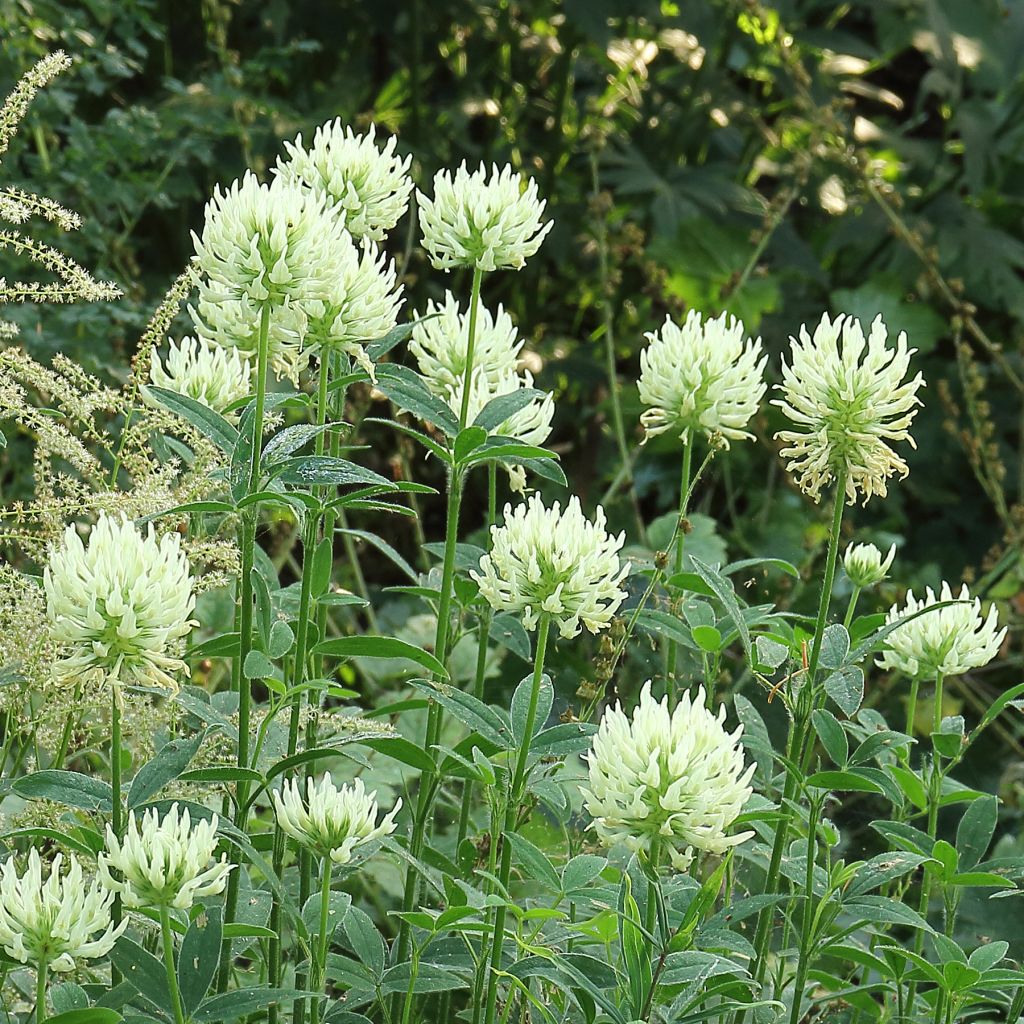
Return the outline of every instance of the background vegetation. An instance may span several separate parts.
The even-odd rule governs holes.
[[[1023,608],[1020,552],[1024,526],[1024,240],[1021,221],[1024,195],[1024,7],[995,0],[873,3],[584,0],[554,2],[174,2],[168,0],[10,1],[0,6],[0,80],[11,84],[41,54],[63,46],[78,66],[39,97],[4,164],[5,180],[44,191],[81,212],[89,228],[59,246],[127,291],[118,304],[16,309],[26,343],[39,358],[58,351],[120,378],[149,312],[187,261],[204,202],[215,184],[273,163],[281,142],[330,118],[399,132],[423,186],[437,168],[460,160],[508,162],[537,178],[556,228],[524,272],[496,276],[484,299],[510,308],[540,358],[539,384],[557,393],[555,447],[576,490],[590,506],[605,497],[613,527],[627,529],[632,546],[658,548],[658,522],[646,537],[634,524],[661,514],[666,539],[676,498],[678,444],[666,435],[623,466],[639,435],[635,382],[643,333],[688,307],[737,313],[766,342],[774,378],[790,330],[826,309],[870,319],[881,311],[891,330],[907,330],[928,384],[908,480],[855,516],[861,536],[898,545],[898,580],[879,595],[880,609],[900,596],[898,588],[966,579],[981,597],[998,599],[1014,640]],[[764,445],[739,445],[701,484],[692,549],[721,561],[771,553],[804,565],[822,558],[828,524],[792,487],[768,441],[777,425],[766,413],[754,426]],[[1007,802],[1003,847],[1015,843],[1024,754],[1013,722],[973,769],[979,788],[998,789]],[[410,311],[437,295],[438,275],[427,275],[410,216],[396,232]],[[1019,662],[1010,657],[952,687],[950,698],[971,713],[1019,679]],[[17,497],[31,486],[22,446],[13,437],[0,465],[4,497]],[[384,540],[412,563],[421,557],[415,532],[398,528]],[[587,652],[562,645],[559,679],[585,671]],[[400,600],[378,595],[378,611],[396,629],[409,614]],[[389,443],[366,454],[398,474],[406,457]],[[615,681],[631,688],[652,668],[640,653]],[[442,536],[440,503],[423,508],[428,540]],[[372,580],[388,582],[393,563],[374,547]],[[285,522],[275,548],[286,563],[293,532]],[[465,522],[479,521],[484,495],[470,495]],[[1000,934],[1024,939],[1009,907]],[[353,400],[364,414],[376,399],[368,390]],[[806,610],[815,597],[796,591],[791,605]],[[896,704],[898,696],[872,692],[868,702]],[[609,389],[608,355],[622,393]],[[842,814],[858,821],[855,801]]]

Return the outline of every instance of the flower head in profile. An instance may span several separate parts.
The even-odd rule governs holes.
[[[416,359],[421,373],[434,393],[442,397],[453,388],[460,387],[464,379],[469,336],[469,312],[462,310],[450,291],[446,291],[443,303],[428,302],[425,314],[414,313],[413,318],[418,321],[413,328],[408,350]],[[478,308],[474,339],[474,373],[481,372],[492,386],[516,370],[523,343],[509,314],[499,305],[493,313],[481,303]]]
[[[201,237],[192,233],[195,246],[194,267],[203,275],[200,281],[201,297],[208,302],[245,302],[258,311],[265,305],[276,307],[293,302],[301,308],[306,301],[328,298],[334,280],[340,270],[345,229],[342,219],[328,206],[325,196],[299,187],[278,176],[268,185],[259,183],[254,175],[248,172],[240,182],[236,181],[225,191],[216,190],[207,205]]]
[[[756,765],[744,766],[741,726],[731,733],[724,728],[725,708],[721,706],[717,716],[705,707],[705,693],[701,687],[694,696],[684,692],[674,711],[669,711],[667,697],[659,703],[653,698],[649,681],[643,688],[639,705],[630,719],[619,704],[604,715],[588,755],[589,785],[581,790],[596,833],[606,847],[622,844],[632,851],[651,855],[666,849],[676,869],[685,870],[691,861],[694,848],[719,855],[751,837],[754,833],[726,834],[753,792],[749,784]]]
[[[874,586],[883,581],[886,577],[895,557],[896,545],[892,544],[885,557],[873,543],[859,543],[849,545],[844,554],[843,564],[846,574],[855,586],[862,589]]]
[[[150,373],[151,382],[155,385],[192,398],[219,413],[249,394],[250,386],[250,366],[238,350],[213,345],[208,340],[185,337],[179,343],[171,342],[165,362],[154,352]]]
[[[641,401],[648,407],[640,418],[647,438],[671,430],[688,444],[694,433],[719,434],[727,446],[730,441],[753,437],[746,428],[765,393],[764,371],[768,356],[762,355],[760,340],[746,340],[743,322],[726,314],[704,321],[696,310],[691,310],[681,326],[667,318],[660,332],[645,334],[650,343],[641,353],[641,372],[638,384]]]
[[[305,344],[315,354],[322,357],[333,348],[351,355],[375,379],[374,367],[363,346],[365,342],[383,337],[396,326],[402,288],[396,286],[396,273],[394,265],[371,240],[358,245],[346,236],[338,272],[328,298],[307,303],[308,320]]]
[[[29,853],[25,872],[19,875],[13,858],[6,861],[0,869],[0,945],[10,957],[21,963],[45,964],[52,971],[67,972],[74,970],[78,961],[106,956],[127,926],[126,920],[115,927],[111,920],[112,893],[105,891],[96,878],[86,885],[81,867],[73,854],[69,860],[69,870],[62,876],[61,869],[63,856],[58,853],[51,864],[48,879],[43,880],[42,865],[38,852],[33,848]]]
[[[966,583],[955,596],[947,582],[943,582],[938,598],[929,587],[923,599],[918,601],[910,591],[904,607],[894,605],[887,614],[886,623],[891,624],[919,612],[923,613],[897,627],[886,638],[887,648],[876,662],[882,668],[901,671],[912,677],[923,678],[955,676],[985,665],[995,658],[1006,634],[1006,629],[999,630],[997,608],[992,604],[987,615],[983,615],[980,598],[971,599]],[[926,612],[931,605],[951,601],[960,602]]]
[[[552,223],[541,224],[545,203],[539,199],[535,181],[524,184],[522,177],[507,166],[499,170],[495,164],[489,175],[485,164],[470,174],[464,162],[453,176],[445,169],[434,177],[433,199],[417,191],[423,243],[435,268],[446,270],[467,265],[486,272],[504,268],[521,270],[527,259],[537,252]]]
[[[334,864],[343,865],[352,862],[360,849],[394,832],[396,816],[402,805],[401,800],[378,824],[377,819],[379,811],[375,792],[367,792],[361,779],[336,787],[326,772],[318,784],[313,778],[306,779],[306,801],[302,800],[302,788],[299,781],[286,780],[280,791],[275,791],[273,797],[277,821],[285,833],[321,857],[329,857]]]
[[[52,548],[43,578],[50,635],[66,648],[66,654],[56,666],[58,675],[91,683],[105,680],[177,689],[173,674],[189,671],[176,652],[176,642],[187,636],[195,624],[191,617],[195,604],[194,581],[177,532],[157,537],[151,524],[143,535],[128,518],[101,514],[85,544],[74,524],[67,527],[61,542]]]
[[[188,809],[180,810],[175,802],[161,820],[155,807],[145,811],[140,824],[134,812],[130,813],[124,838],[120,840],[108,825],[105,850],[98,858],[100,876],[107,889],[121,894],[125,906],[132,908],[166,907],[187,910],[199,899],[223,892],[233,865],[227,862],[226,854],[216,861],[218,816],[193,824]],[[111,868],[120,873],[119,879],[111,875]]]
[[[355,237],[381,241],[406,211],[413,185],[408,173],[411,157],[401,158],[395,152],[397,138],[391,136],[382,148],[376,144],[376,125],[371,125],[366,135],[358,135],[338,119],[316,128],[311,146],[304,148],[301,134],[291,143],[285,143],[288,160],[279,159],[275,173],[284,179],[325,195],[328,201],[343,216],[346,229]]]
[[[812,337],[802,326],[799,340],[793,338],[790,364],[783,364],[782,399],[773,401],[794,424],[794,429],[781,431],[775,436],[786,444],[781,453],[801,489],[817,502],[822,489],[841,474],[844,478],[847,501],[852,504],[861,495],[865,504],[873,494],[887,495],[886,480],[895,473],[905,478],[909,471],[905,461],[893,451],[889,443],[903,441],[915,446],[909,428],[921,403],[916,394],[924,382],[920,373],[907,380],[912,349],[908,349],[906,335],[901,332],[894,348],[887,344],[887,331],[880,315],[876,317],[866,340],[858,320],[841,315],[832,321],[824,314]]]
[[[557,502],[548,510],[538,495],[534,496],[514,508],[506,504],[503,525],[491,527],[491,551],[480,559],[479,571],[470,572],[484,597],[494,609],[521,615],[525,629],[535,629],[542,614],[549,614],[564,638],[575,637],[583,626],[594,634],[606,628],[627,595],[621,585],[630,567],[617,556],[624,542],[624,533],[616,537],[607,534],[603,509],[599,507],[593,522],[583,515],[578,498],[572,497],[563,512]]]

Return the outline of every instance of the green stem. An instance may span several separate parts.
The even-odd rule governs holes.
[[[119,681],[112,682],[111,695],[111,730],[110,753],[111,785],[112,796],[111,827],[118,839],[122,838],[124,829],[122,799],[122,694]],[[111,910],[112,924],[116,927],[122,921],[122,901],[120,892],[114,894]],[[121,972],[112,963],[111,968],[111,982],[113,988],[121,981]]]
[[[853,620],[862,587],[854,585],[846,614],[844,618],[844,626],[848,631]]]
[[[545,613],[539,620],[534,670],[528,707],[522,735],[523,739],[518,751],[505,811],[503,837],[515,830],[526,780],[529,755],[535,728],[544,663],[550,628],[550,616]],[[507,904],[503,901],[496,910],[493,930],[484,1024],[493,1024],[497,1002],[498,972],[501,968],[507,910]],[[503,838],[498,878],[503,899],[507,893],[511,874],[512,843]],[[492,844],[502,837],[492,836]]]
[[[804,910],[796,975],[794,979],[790,1024],[799,1024],[801,1017],[801,1004],[812,959],[813,942],[812,937],[815,908],[813,896],[814,869],[817,849],[816,834],[819,811],[819,804],[815,801],[810,808],[808,826],[804,894]]]
[[[312,990],[323,996],[326,976],[326,960],[329,947],[329,937],[330,905],[333,864],[329,856],[325,856],[322,861],[322,873],[321,882],[322,886],[318,938],[313,974],[311,980]],[[310,1002],[310,1024],[319,1024],[321,999],[313,997]]]
[[[184,1024],[185,1018],[183,1013],[175,963],[172,932],[171,928],[169,910],[166,905],[161,905],[159,909],[162,941],[163,955],[174,1016],[176,1024]]]
[[[674,574],[682,573],[686,530],[682,524],[687,514],[690,486],[693,446],[693,439],[689,437],[684,444],[680,480],[678,516],[680,525],[676,532],[674,555]],[[670,707],[674,707],[678,697],[678,689],[676,675],[677,645],[675,641],[670,639],[667,644],[666,657],[666,678]]]
[[[48,974],[48,963],[41,959],[37,967],[36,978],[36,993],[35,1024],[44,1024],[47,1012],[46,1007],[47,978]]]
[[[468,335],[459,419],[459,430],[464,429],[467,425],[475,351],[476,335],[480,294],[483,272],[480,268],[475,266],[473,273],[469,311]]]

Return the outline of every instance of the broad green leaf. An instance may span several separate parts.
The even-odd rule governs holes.
[[[849,749],[846,734],[841,725],[830,712],[824,709],[816,709],[812,714],[812,723],[816,732],[831,760],[839,768],[845,768],[849,757]]]
[[[524,678],[517,687],[513,695],[511,706],[511,717],[514,739],[517,746],[529,746],[534,737],[543,727],[550,713],[553,704],[554,692],[550,678],[547,674],[543,674],[538,686],[535,714],[530,736],[526,735],[527,723],[533,687],[532,675]]]
[[[86,810],[111,812],[112,808],[112,788],[104,780],[70,771],[48,769],[24,776],[14,781],[12,788],[18,795],[28,799],[43,799]]]
[[[564,867],[562,872],[561,883],[563,891],[570,892],[584,887],[597,878],[607,865],[607,858],[590,854],[579,854],[570,860]]]
[[[519,834],[511,832],[503,835],[503,841],[511,842],[514,859],[524,868],[527,876],[538,882],[551,892],[556,893],[563,889],[558,875],[545,854],[539,848]]]
[[[57,830],[43,827],[24,827],[6,832],[0,835],[0,840],[8,842],[23,838],[52,842],[69,847],[76,852],[92,857],[96,851],[85,842]]]
[[[193,920],[181,944],[178,959],[178,977],[181,997],[186,1016],[190,1016],[206,996],[218,968],[222,935],[222,913],[220,907],[212,907],[201,913]]]
[[[433,772],[437,770],[433,759],[428,752],[404,738],[399,736],[392,737],[378,737],[358,740],[359,744],[370,748],[384,755],[423,772]]]
[[[972,802],[967,808],[959,824],[956,835],[956,847],[959,853],[961,866],[967,870],[976,866],[984,856],[992,840],[998,820],[998,798],[988,795]]]
[[[453,450],[454,459],[457,465],[466,461],[470,454],[487,441],[487,432],[482,426],[469,426],[462,430],[455,439]]]
[[[710,653],[718,653],[722,646],[722,634],[716,627],[709,625],[700,625],[692,627],[691,632],[694,641],[701,650]]]
[[[300,990],[262,987],[230,991],[207,999],[193,1014],[193,1020],[198,1024],[217,1024],[264,1011],[271,1005],[289,1002],[295,999],[314,996],[319,998],[319,994]]]
[[[123,977],[135,987],[138,992],[157,1006],[162,1008],[170,1005],[170,997],[164,964],[128,936],[122,935],[117,940],[109,955],[111,963],[120,971]]]
[[[47,1024],[116,1024],[123,1019],[121,1013],[111,1008],[100,1006],[92,1006],[90,1007],[73,1009],[45,1018]]]
[[[439,398],[433,395],[420,376],[410,368],[399,364],[389,363],[377,367],[377,387],[401,409],[437,426],[449,437],[455,437],[459,428],[458,419],[449,406]]]
[[[495,710],[470,694],[443,683],[434,684],[419,680],[411,680],[411,685],[439,703],[461,722],[472,730],[479,733],[501,750],[512,745],[513,739],[508,727]]]
[[[205,730],[192,738],[171,740],[162,747],[151,760],[142,766],[133,778],[128,792],[127,801],[129,809],[137,807],[157,793],[167,784],[180,776],[184,772],[201,745],[207,734]]]
[[[271,438],[264,447],[262,457],[268,467],[282,458],[290,455],[321,434],[339,425],[333,423],[317,424],[300,423],[282,429]]]
[[[880,794],[884,791],[877,783],[854,770],[855,771],[826,771],[815,773],[807,779],[807,785],[829,790],[842,791],[865,792]]]
[[[285,459],[274,465],[272,474],[286,484],[302,486],[327,485],[342,486],[361,485],[372,485],[391,490],[397,490],[392,482],[379,474],[339,457],[327,455],[310,455]]]
[[[833,623],[825,628],[822,638],[819,656],[819,664],[822,668],[834,670],[839,669],[844,663],[850,649],[850,637],[845,627],[840,623]]]
[[[313,654],[328,657],[347,659],[360,657],[367,658],[403,659],[414,662],[441,678],[447,678],[448,673],[443,665],[431,654],[418,647],[393,637],[369,636],[364,635],[334,638],[322,641],[313,648]]]
[[[514,391],[492,398],[483,408],[474,420],[474,425],[483,428],[487,432],[493,432],[512,416],[523,409],[535,400],[543,399],[545,393],[537,389],[529,387],[523,387]]]
[[[827,694],[848,717],[852,717],[858,710],[863,700],[864,692],[864,673],[858,666],[848,665],[826,676],[824,687]]]
[[[226,454],[232,453],[238,441],[239,433],[223,416],[188,396],[154,385],[145,385],[143,390],[170,411],[182,417]]]
[[[375,978],[381,978],[385,969],[386,949],[384,940],[368,915],[357,907],[353,906],[349,910],[342,922],[344,932],[349,945],[361,963],[369,969]]]

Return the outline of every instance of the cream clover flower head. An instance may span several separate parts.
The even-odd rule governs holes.
[[[189,312],[198,337],[211,345],[236,351],[253,366],[257,361],[261,315],[259,306],[249,299],[225,300],[210,298],[211,292],[201,285],[197,307],[189,306]],[[268,325],[268,353],[270,366],[277,375],[296,381],[308,362],[308,356],[303,347],[309,319],[304,309],[295,303],[287,302],[275,308]],[[304,305],[318,310],[317,301],[309,300]]]
[[[211,344],[208,340],[185,337],[178,342],[170,342],[165,364],[154,352],[150,372],[150,379],[153,384],[189,397],[218,412],[222,412],[228,407],[248,395],[250,390],[250,367],[238,349],[231,349]]]
[[[848,503],[854,504],[860,494],[865,504],[873,494],[887,495],[886,480],[896,472],[904,479],[909,471],[905,462],[890,447],[888,442],[905,441],[915,447],[909,428],[921,403],[916,394],[924,382],[920,373],[906,380],[911,356],[916,350],[908,349],[906,335],[901,332],[894,349],[887,345],[887,331],[880,315],[876,317],[866,340],[858,320],[843,315],[832,321],[824,314],[812,337],[803,325],[799,340],[792,339],[791,363],[783,365],[782,399],[773,401],[796,426],[775,434],[786,445],[781,452],[801,489],[817,502],[822,488],[843,473]]]
[[[703,320],[697,310],[691,310],[681,326],[667,317],[660,331],[645,334],[650,343],[641,353],[641,371],[638,386],[641,401],[648,407],[641,417],[646,439],[666,431],[677,431],[684,442],[689,443],[694,433],[719,434],[725,443],[754,436],[746,428],[765,393],[764,371],[768,357],[761,354],[761,342],[746,340],[743,322],[723,313],[719,318]]]
[[[168,907],[186,911],[199,899],[224,892],[232,866],[223,854],[219,860],[213,859],[218,842],[218,816],[193,824],[187,808],[180,811],[175,802],[161,820],[155,807],[143,813],[141,826],[134,812],[130,813],[124,838],[120,841],[108,824],[106,836],[106,850],[98,856],[98,866],[101,880],[108,889],[121,894],[125,906],[131,908]],[[110,869],[120,872],[120,878],[114,878]]]
[[[882,668],[901,671],[912,677],[922,678],[955,676],[985,665],[996,657],[1007,630],[998,628],[998,615],[995,605],[991,606],[987,615],[983,615],[980,598],[971,599],[967,585],[963,585],[958,595],[954,595],[948,583],[943,582],[938,598],[929,587],[920,602],[910,591],[903,609],[895,604],[887,614],[886,623],[891,624],[937,603],[957,600],[961,602],[921,614],[893,630],[886,638],[888,649],[883,652],[876,663]]]
[[[374,367],[362,344],[382,337],[395,327],[403,288],[396,288],[396,267],[373,242],[367,241],[358,246],[346,235],[339,271],[328,298],[306,304],[309,316],[305,345],[320,357],[333,347],[350,354],[375,380]]]
[[[273,798],[277,821],[285,833],[321,857],[329,857],[334,864],[343,865],[352,862],[359,848],[383,838],[395,830],[395,818],[402,805],[401,799],[377,825],[378,807],[375,791],[368,794],[361,779],[335,787],[329,775],[325,773],[318,784],[312,778],[306,779],[306,802],[302,798],[300,781],[286,780],[280,791],[274,791]]]
[[[687,870],[694,848],[719,855],[754,835],[752,831],[729,836],[727,830],[741,812],[752,792],[749,784],[756,765],[743,766],[742,725],[730,734],[724,727],[725,707],[720,707],[717,716],[706,708],[703,687],[693,696],[685,692],[672,713],[665,697],[660,703],[652,697],[650,681],[643,688],[639,704],[630,720],[619,704],[605,713],[586,759],[589,766],[589,786],[581,788],[587,811],[594,819],[592,826],[605,847],[623,844],[631,851],[649,856],[666,848],[676,869]]]
[[[274,308],[290,302],[302,309],[307,301],[329,299],[333,283],[341,269],[345,232],[343,220],[329,207],[323,194],[307,191],[279,177],[266,186],[249,171],[240,182],[236,180],[225,193],[217,189],[205,209],[205,220],[201,237],[192,232],[195,247],[194,266],[201,273],[200,294],[208,303],[245,302],[258,311],[267,304]]]
[[[445,169],[434,177],[433,199],[418,191],[419,219],[424,245],[435,268],[445,270],[468,265],[487,272],[502,268],[521,269],[527,259],[536,253],[553,222],[541,224],[545,203],[539,199],[536,183],[532,180],[524,185],[522,177],[507,166],[499,170],[494,164],[489,175],[485,164],[470,174],[464,162],[453,176]]]
[[[549,614],[564,638],[576,637],[583,626],[594,634],[606,629],[627,595],[621,584],[629,571],[629,562],[621,562],[618,555],[626,534],[613,537],[606,532],[604,510],[599,506],[593,522],[583,515],[578,498],[572,497],[563,512],[557,502],[548,510],[538,494],[513,509],[509,504],[504,509],[504,525],[491,528],[491,551],[480,559],[479,571],[470,571],[482,594],[495,610],[521,614],[524,628],[534,630],[542,614]]]
[[[895,557],[896,545],[892,544],[885,557],[874,544],[868,543],[850,544],[845,551],[843,561],[845,572],[853,584],[860,589],[874,586],[883,581],[886,577]]]
[[[400,158],[395,152],[397,139],[392,136],[381,149],[375,142],[376,126],[372,124],[366,135],[358,135],[338,119],[316,128],[311,146],[304,148],[301,134],[291,143],[285,143],[288,160],[279,159],[275,173],[288,181],[324,194],[331,205],[343,215],[346,228],[355,237],[381,241],[406,211],[413,185],[408,173],[412,157]]]
[[[469,312],[461,310],[459,304],[450,291],[446,291],[443,303],[428,302],[425,314],[413,312],[413,319],[418,321],[413,328],[408,350],[416,359],[421,373],[434,393],[442,397],[453,388],[459,387],[464,380],[469,336]],[[516,370],[523,343],[511,318],[500,304],[493,313],[481,303],[478,307],[474,341],[474,373],[480,370],[493,385]]]
[[[195,604],[194,580],[177,532],[158,537],[151,524],[143,535],[126,516],[113,517],[103,513],[93,527],[85,545],[75,525],[67,526],[61,542],[52,548],[43,576],[50,636],[67,650],[54,669],[59,676],[89,683],[107,681],[178,689],[173,673],[189,673],[186,664],[176,655],[175,646],[196,624],[191,617]]]
[[[0,869],[0,945],[10,957],[22,963],[46,964],[51,971],[68,972],[75,968],[76,961],[104,957],[127,926],[126,920],[115,927],[110,919],[113,894],[104,890],[97,879],[86,885],[80,865],[73,854],[69,859],[69,869],[66,875],[60,874],[63,857],[60,853],[53,860],[47,880],[43,882],[41,859],[34,847],[29,853],[25,874],[18,875],[13,858],[6,861]]]

